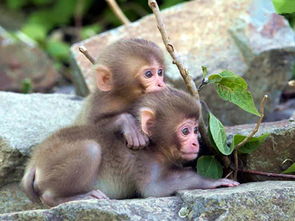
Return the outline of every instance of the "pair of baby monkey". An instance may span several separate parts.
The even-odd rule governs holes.
[[[190,168],[182,168],[182,163],[196,158],[199,152],[198,131],[198,121],[200,113],[200,103],[184,92],[166,86],[164,79],[165,66],[162,52],[157,45],[149,41],[141,39],[128,39],[116,42],[105,49],[98,58],[97,63],[94,68],[98,90],[92,93],[87,99],[82,111],[74,125],[55,132],[34,149],[22,180],[22,186],[28,197],[32,200],[41,202],[46,205],[53,206],[69,201],[83,199],[122,199],[136,197],[152,197],[169,196],[179,190],[202,188],[215,188],[219,186],[235,186],[240,183],[227,179],[210,179],[200,176]]]

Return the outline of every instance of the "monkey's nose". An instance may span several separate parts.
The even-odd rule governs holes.
[[[193,142],[192,144],[193,146],[197,146],[197,144]]]
[[[156,86],[161,87],[165,87],[165,83],[163,82],[158,82],[158,85]]]

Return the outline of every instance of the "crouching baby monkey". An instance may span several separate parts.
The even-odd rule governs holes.
[[[121,132],[127,142],[128,147],[135,149],[143,147],[148,143],[148,137],[137,127],[134,117],[128,112],[132,106],[133,102],[146,93],[161,90],[166,87],[164,80],[164,74],[165,68],[163,54],[159,47],[155,43],[141,39],[126,39],[120,40],[106,47],[99,56],[93,69],[96,79],[97,90],[89,96],[85,103],[83,110],[79,116],[77,122],[78,125],[89,124],[94,124],[107,131],[112,131],[117,130]]]
[[[94,125],[76,126],[63,129],[55,133],[36,148],[29,163],[22,181],[23,186],[28,196],[32,199],[40,199],[45,205],[54,206],[64,202],[81,199],[94,198],[101,199],[105,198],[118,199],[132,198],[137,196],[144,197],[157,197],[173,195],[177,190],[215,188],[219,186],[235,186],[240,183],[227,179],[211,179],[202,177],[190,168],[181,167],[182,162],[194,160],[197,156],[199,151],[198,132],[198,121],[200,113],[200,104],[189,95],[177,90],[168,88],[164,90],[147,94],[136,106],[134,110],[139,122],[140,127],[145,134],[150,137],[151,141],[148,147],[142,150],[134,151],[124,147],[124,142],[116,138],[113,133],[97,133]]]

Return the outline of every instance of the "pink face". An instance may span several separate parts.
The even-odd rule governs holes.
[[[152,65],[143,67],[140,72],[140,76],[139,77],[141,82],[144,86],[146,90],[147,93],[161,90],[167,87],[164,81],[164,70],[161,66],[155,63]]]
[[[194,119],[186,119],[177,127],[177,131],[176,131],[178,139],[179,139],[181,147],[180,150],[182,158],[189,161],[195,159],[198,155],[199,150],[198,133],[198,121]]]

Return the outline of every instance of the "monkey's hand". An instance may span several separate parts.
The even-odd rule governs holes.
[[[212,188],[220,187],[221,186],[225,186],[229,187],[238,186],[240,183],[233,180],[228,179],[224,178],[223,179],[219,179],[215,180],[212,184]]]
[[[128,147],[132,149],[141,149],[148,145],[149,141],[149,139],[140,129],[136,123],[136,121],[134,117],[131,114],[127,113],[122,113],[124,114],[120,114],[117,121],[119,124],[123,135],[126,140],[127,144]]]

